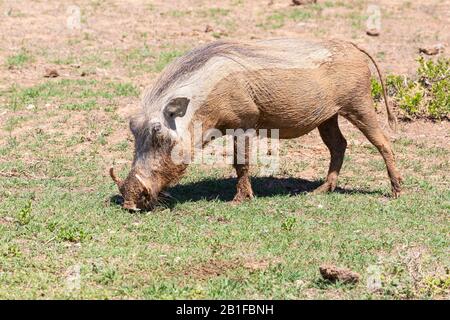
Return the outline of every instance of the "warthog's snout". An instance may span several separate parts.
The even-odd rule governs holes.
[[[132,211],[138,211],[144,209],[151,209],[153,205],[157,200],[155,196],[154,198],[150,189],[146,184],[143,178],[138,174],[132,171],[125,180],[122,180],[116,176],[115,172],[112,166],[109,171],[110,175],[112,179],[116,184],[123,198],[122,208]]]

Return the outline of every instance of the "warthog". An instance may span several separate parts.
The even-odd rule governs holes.
[[[117,185],[124,199],[124,209],[148,209],[154,207],[163,189],[179,180],[188,164],[174,161],[171,156],[174,147],[183,148],[192,145],[205,145],[203,141],[194,141],[193,123],[200,122],[205,131],[214,128],[223,132],[227,129],[278,129],[280,139],[287,139],[299,137],[317,128],[323,141],[329,149],[331,156],[328,174],[324,183],[315,192],[333,191],[336,187],[338,175],[342,165],[347,144],[338,126],[338,115],[343,116],[358,128],[379,151],[384,159],[390,179],[394,198],[400,194],[401,177],[394,163],[394,156],[390,143],[379,126],[371,97],[370,71],[367,56],[375,65],[378,75],[382,78],[377,65],[368,53],[349,42],[335,40],[325,41],[308,41],[297,39],[274,39],[245,43],[226,41],[218,41],[197,47],[169,65],[160,76],[152,88],[144,95],[141,113],[130,120],[130,128],[135,138],[134,158],[131,170],[125,180],[120,180],[110,168],[110,175]],[[235,202],[254,197],[249,177],[249,163],[235,161],[234,165],[238,178]],[[384,84],[381,78],[389,123],[393,128],[396,124],[396,119],[387,101]],[[248,159],[248,149],[238,154],[235,144],[235,159],[239,156]]]

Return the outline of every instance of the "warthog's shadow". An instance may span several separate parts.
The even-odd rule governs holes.
[[[216,179],[212,178],[208,178],[197,182],[177,185],[167,190],[175,200],[179,202],[206,200],[211,200],[216,199],[222,201],[231,201],[235,195],[237,182],[236,178],[222,178]],[[254,193],[256,197],[268,197],[280,195],[294,195],[311,192],[322,184],[324,180],[318,180],[312,181],[299,178],[286,178],[264,177],[253,177],[251,180]],[[379,191],[374,191],[359,189],[345,189],[337,187],[334,192],[346,194],[375,194],[382,195],[383,193]]]
[[[192,202],[203,200],[218,200],[226,202],[232,200],[235,194],[237,178],[207,178],[196,182],[183,184],[179,184],[166,190],[172,195],[169,199],[165,199],[164,204],[169,207],[173,207],[175,203]],[[256,197],[270,197],[280,195],[294,195],[311,192],[322,184],[324,180],[316,180],[312,181],[299,178],[252,177],[251,180],[254,193]],[[337,187],[334,192],[345,194],[364,194],[383,195],[382,191],[375,191],[360,189],[345,189]],[[110,202],[120,206],[123,201],[121,195],[116,195],[110,198]]]

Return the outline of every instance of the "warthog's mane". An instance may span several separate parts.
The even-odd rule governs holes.
[[[260,51],[258,46],[244,43],[240,43],[228,41],[217,41],[196,48],[175,60],[171,65],[169,65],[157,81],[150,92],[146,96],[144,99],[145,102],[149,102],[154,98],[158,97],[164,93],[176,82],[187,79],[190,76],[195,72],[199,70],[210,60],[215,57],[221,57],[230,59],[239,64],[242,60],[247,58],[260,59],[269,59],[274,60],[275,58],[269,56]]]

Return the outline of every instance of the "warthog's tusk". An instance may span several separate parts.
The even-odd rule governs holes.
[[[150,190],[145,183],[141,176],[137,174],[135,174],[135,176],[142,186],[147,194],[150,195]]]
[[[111,167],[109,171],[110,175],[112,179],[117,185],[119,188],[122,183],[122,181],[115,175],[114,171],[114,167]]]

